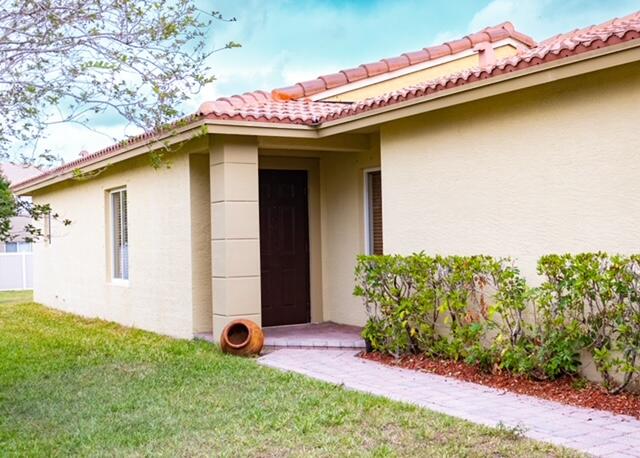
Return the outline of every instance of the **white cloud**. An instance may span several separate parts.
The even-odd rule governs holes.
[[[469,26],[469,31],[476,31],[488,26],[494,25],[506,21],[510,21],[517,24],[519,28],[524,30],[530,28],[526,26],[537,23],[539,15],[550,2],[550,0],[518,0],[517,2],[512,0],[494,0],[475,14],[472,19]]]
[[[477,31],[487,26],[494,25],[504,21],[511,21],[517,29],[539,41],[557,34],[603,22],[613,17],[626,15],[638,9],[638,0],[624,0],[603,2],[599,1],[571,0],[560,1],[556,0],[493,0],[474,15],[469,24],[468,31]]]
[[[94,126],[92,130],[80,125],[67,123],[50,126],[47,131],[47,136],[39,142],[38,151],[42,151],[47,150],[56,155],[62,156],[66,162],[79,157],[79,153],[83,150],[94,152],[100,149],[114,144],[114,139],[121,139],[128,135],[135,135],[141,132],[136,129],[128,129],[121,125],[109,126]],[[30,153],[25,151],[25,155]]]

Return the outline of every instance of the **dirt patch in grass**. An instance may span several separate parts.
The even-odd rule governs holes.
[[[580,407],[603,410],[618,414],[627,415],[640,419],[640,395],[629,393],[623,393],[616,395],[608,394],[600,385],[578,378],[567,377],[552,381],[538,381],[505,373],[484,373],[478,367],[461,362],[428,358],[423,355],[415,355],[405,356],[397,359],[392,356],[375,353],[363,353],[359,355],[365,359],[393,366],[446,376],[520,394],[528,395]]]

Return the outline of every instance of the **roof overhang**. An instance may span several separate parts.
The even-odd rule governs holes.
[[[173,145],[187,141],[202,133],[204,128],[210,134],[237,135],[267,137],[318,139],[374,127],[392,121],[481,99],[511,92],[630,63],[640,61],[640,40],[632,40],[563,58],[444,90],[429,95],[391,104],[323,123],[317,126],[277,123],[227,120],[202,118],[146,142],[126,145],[95,161],[77,168],[84,172],[88,172],[147,153],[164,145]],[[13,189],[16,194],[24,195],[74,177],[73,169],[59,174],[41,177],[42,179],[18,184]]]

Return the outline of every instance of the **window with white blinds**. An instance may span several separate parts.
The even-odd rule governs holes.
[[[366,193],[367,237],[367,254],[379,255],[383,254],[382,209],[381,174],[380,170],[366,172]]]
[[[112,277],[115,279],[128,280],[129,276],[128,267],[128,228],[127,205],[127,193],[126,189],[119,189],[110,192],[112,223]]]
[[[45,213],[43,217],[44,221],[44,239],[45,239],[47,243],[51,244],[52,235],[51,232],[51,215],[50,211],[46,213]]]

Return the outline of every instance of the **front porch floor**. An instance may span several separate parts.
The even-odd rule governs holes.
[[[265,336],[265,347],[277,347],[300,348],[310,347],[319,348],[364,348],[365,344],[360,334],[362,329],[356,326],[352,326],[330,322],[323,322],[319,323],[311,323],[294,325],[267,327],[263,329]]]
[[[266,349],[285,348],[292,348],[361,349],[365,348],[365,344],[360,334],[363,328],[330,322],[321,322],[292,325],[267,327],[263,328],[265,339],[264,345]],[[213,335],[209,333],[196,334],[196,338],[213,341]]]

